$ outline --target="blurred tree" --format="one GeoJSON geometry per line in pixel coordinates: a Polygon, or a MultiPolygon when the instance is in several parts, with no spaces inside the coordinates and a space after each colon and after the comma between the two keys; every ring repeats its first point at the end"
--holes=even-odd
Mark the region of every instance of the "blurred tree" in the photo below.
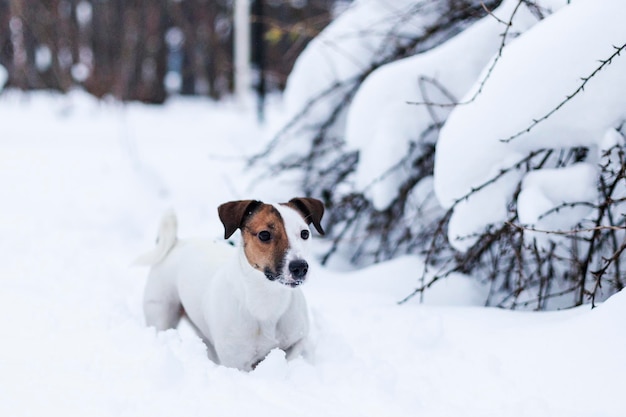
{"type": "Polygon", "coordinates": [[[36,88],[40,86],[38,78],[35,71],[35,55],[33,34],[30,26],[26,23],[32,12],[28,7],[25,7],[25,0],[11,0],[9,3],[9,10],[10,16],[8,20],[8,25],[11,48],[7,50],[10,54],[8,58],[9,64],[8,68],[9,72],[9,84],[23,89],[36,88]]]}
{"type": "Polygon", "coordinates": [[[12,65],[12,61],[13,51],[11,39],[10,29],[11,11],[9,1],[0,1],[0,65],[6,68],[10,68],[12,65]]]}
{"type": "MultiPolygon", "coordinates": [[[[232,0],[0,0],[0,62],[9,72],[8,86],[21,89],[51,89],[64,92],[74,87],[81,87],[98,97],[111,95],[121,100],[139,100],[152,103],[161,103],[171,94],[202,95],[219,98],[230,92],[233,84],[232,43],[232,0]]],[[[269,1],[264,18],[267,30],[262,37],[268,48],[268,69],[267,84],[270,89],[281,89],[298,53],[329,21],[334,0],[293,0],[287,2],[269,1]]]]}

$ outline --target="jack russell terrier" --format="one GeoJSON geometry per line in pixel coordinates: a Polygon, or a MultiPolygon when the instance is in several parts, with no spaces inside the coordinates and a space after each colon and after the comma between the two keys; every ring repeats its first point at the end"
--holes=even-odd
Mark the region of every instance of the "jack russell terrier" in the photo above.
{"type": "Polygon", "coordinates": [[[207,346],[209,356],[215,363],[248,371],[253,369],[272,349],[279,348],[286,352],[287,360],[303,353],[309,329],[309,320],[305,299],[299,287],[307,279],[309,268],[306,258],[310,237],[309,226],[311,222],[320,235],[325,234],[320,224],[324,211],[322,201],[310,198],[294,198],[287,203],[271,204],[250,200],[228,202],[219,206],[218,213],[225,230],[224,238],[228,239],[238,228],[241,232],[241,244],[238,250],[229,245],[208,240],[177,239],[177,222],[174,213],[167,213],[161,221],[156,248],[138,259],[136,263],[151,265],[144,295],[143,307],[147,325],[160,330],[175,328],[183,315],[187,316],[207,346]]]}

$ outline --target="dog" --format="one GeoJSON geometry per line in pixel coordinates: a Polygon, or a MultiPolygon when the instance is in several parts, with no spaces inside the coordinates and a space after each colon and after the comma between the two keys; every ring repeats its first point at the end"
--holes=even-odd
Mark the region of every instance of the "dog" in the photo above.
{"type": "Polygon", "coordinates": [[[314,198],[295,198],[286,203],[268,204],[254,200],[233,201],[218,206],[218,215],[224,227],[224,238],[228,240],[239,228],[241,235],[241,243],[238,249],[223,242],[177,238],[177,220],[173,212],[166,213],[161,221],[155,250],[137,259],[137,263],[151,266],[144,293],[143,307],[146,323],[160,331],[177,327],[185,314],[207,346],[209,356],[215,363],[246,371],[252,370],[272,349],[279,348],[285,352],[288,360],[304,353],[309,331],[309,321],[307,305],[300,287],[309,277],[308,251],[311,239],[309,225],[313,224],[320,236],[325,234],[320,222],[324,213],[324,203],[314,198]]]}

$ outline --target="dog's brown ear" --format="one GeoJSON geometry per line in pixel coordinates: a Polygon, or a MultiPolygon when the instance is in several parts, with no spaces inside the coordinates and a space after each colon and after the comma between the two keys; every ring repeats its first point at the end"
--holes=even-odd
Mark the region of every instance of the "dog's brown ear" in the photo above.
{"type": "Polygon", "coordinates": [[[238,201],[234,201],[225,203],[218,207],[218,214],[220,219],[224,226],[225,231],[224,238],[227,239],[239,228],[243,225],[243,220],[257,208],[262,202],[255,200],[242,200],[238,201]]]}
{"type": "Polygon", "coordinates": [[[295,209],[301,213],[308,225],[312,223],[320,235],[324,235],[325,233],[321,225],[321,220],[324,213],[324,205],[320,200],[313,198],[292,198],[286,205],[295,209]]]}

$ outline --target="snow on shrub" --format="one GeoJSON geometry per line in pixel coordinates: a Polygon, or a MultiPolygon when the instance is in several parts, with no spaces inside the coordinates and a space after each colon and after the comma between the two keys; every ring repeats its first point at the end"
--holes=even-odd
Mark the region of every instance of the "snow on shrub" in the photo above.
{"type": "MultiPolygon", "coordinates": [[[[493,281],[506,288],[515,304],[561,297],[562,301],[550,300],[556,306],[583,303],[591,296],[600,296],[598,278],[590,277],[592,268],[599,268],[618,246],[600,250],[604,241],[623,240],[623,233],[613,237],[605,236],[612,227],[623,227],[620,204],[610,203],[624,197],[616,187],[606,187],[606,183],[622,177],[622,172],[612,172],[615,176],[599,182],[600,171],[606,176],[607,161],[598,153],[607,131],[617,128],[626,120],[626,97],[622,90],[626,83],[626,60],[619,55],[626,39],[621,16],[626,10],[626,4],[616,0],[599,3],[586,0],[580,0],[541,22],[503,50],[499,62],[479,95],[468,105],[456,107],[441,130],[437,145],[434,186],[438,199],[444,207],[451,208],[448,230],[449,241],[456,249],[466,252],[481,246],[486,233],[491,235],[505,223],[551,232],[608,228],[571,234],[565,239],[550,236],[552,250],[545,242],[538,244],[537,232],[526,233],[514,253],[519,258],[529,251],[536,251],[534,258],[516,266],[516,271],[501,274],[506,255],[500,255],[495,276],[510,275],[511,279],[493,281]],[[593,32],[580,31],[581,25],[595,22],[593,32]],[[544,289],[548,282],[559,285],[558,291],[544,289]],[[548,276],[545,267],[554,269],[548,276]],[[559,155],[569,154],[569,159],[559,155]]],[[[603,294],[611,294],[622,287],[621,278],[607,283],[603,294]]]]}
{"type": "MultiPolygon", "coordinates": [[[[470,104],[458,107],[453,111],[442,130],[438,140],[435,170],[435,188],[439,201],[446,207],[450,207],[455,201],[494,176],[494,172],[504,169],[530,152],[546,148],[565,149],[584,146],[596,148],[607,129],[618,126],[626,115],[626,95],[618,86],[626,86],[626,59],[617,59],[593,77],[585,90],[571,99],[557,112],[540,123],[533,123],[547,114],[569,95],[573,94],[582,83],[581,79],[593,73],[599,65],[598,61],[609,57],[616,52],[614,46],[626,42],[626,35],[620,15],[626,8],[620,0],[605,2],[600,6],[594,1],[579,0],[569,7],[546,19],[504,49],[499,63],[492,73],[481,94],[470,104]],[[581,25],[598,21],[591,33],[580,30],[581,25]],[[511,140],[506,140],[532,126],[532,129],[511,140]]],[[[504,216],[488,218],[488,223],[477,220],[477,213],[486,208],[473,197],[453,213],[449,232],[453,245],[458,236],[466,236],[481,230],[486,224],[506,220],[506,211],[501,212],[504,216]]],[[[518,174],[507,178],[508,186],[495,193],[488,187],[476,194],[490,194],[480,199],[489,201],[491,205],[505,207],[519,181],[518,174]]],[[[555,184],[555,188],[567,186],[567,176],[561,176],[566,180],[555,184]]],[[[467,240],[460,245],[461,250],[469,245],[467,240]]]]}
{"type": "MultiPolygon", "coordinates": [[[[412,252],[425,255],[428,270],[414,272],[420,283],[414,294],[427,290],[432,284],[454,272],[469,273],[492,285],[486,304],[505,307],[556,308],[600,300],[623,287],[620,257],[624,249],[624,129],[622,125],[626,117],[626,60],[621,55],[626,37],[619,19],[626,11],[626,5],[617,0],[603,2],[551,0],[533,2],[508,0],[492,11],[494,4],[464,3],[474,13],[469,17],[447,1],[435,2],[440,14],[433,20],[422,19],[423,34],[438,33],[416,42],[410,50],[378,57],[355,48],[353,55],[342,55],[334,72],[307,74],[312,66],[297,65],[285,92],[291,117],[266,153],[276,171],[298,172],[302,191],[326,199],[331,244],[323,262],[335,253],[357,264],[365,264],[412,252]],[[344,72],[336,70],[355,62],[355,54],[372,64],[344,72]],[[277,151],[275,144],[288,142],[298,157],[277,151]],[[328,74],[344,74],[349,84],[328,74]],[[476,21],[476,11],[484,8],[481,19],[476,21]]],[[[335,32],[329,30],[325,38],[303,54],[302,62],[324,56],[323,47],[333,44],[335,32]]],[[[355,22],[336,20],[333,31],[345,34],[355,22]]],[[[332,57],[323,68],[334,68],[332,57]]]]}
{"type": "MultiPolygon", "coordinates": [[[[377,210],[383,210],[392,203],[398,188],[407,176],[406,170],[388,171],[402,162],[408,154],[410,145],[426,141],[432,143],[436,141],[438,130],[446,119],[453,105],[459,102],[478,77],[486,64],[501,47],[517,34],[526,30],[538,21],[538,17],[527,7],[516,0],[507,0],[490,15],[484,17],[457,36],[429,51],[382,66],[365,79],[357,92],[348,112],[345,137],[348,147],[359,151],[359,164],[356,169],[355,181],[358,190],[362,190],[377,210]],[[504,28],[502,22],[512,21],[506,37],[502,37],[504,28]],[[426,105],[406,105],[412,101],[418,101],[426,105]],[[430,103],[443,104],[438,106],[430,103]]],[[[566,4],[562,1],[554,3],[566,4]]]]}

